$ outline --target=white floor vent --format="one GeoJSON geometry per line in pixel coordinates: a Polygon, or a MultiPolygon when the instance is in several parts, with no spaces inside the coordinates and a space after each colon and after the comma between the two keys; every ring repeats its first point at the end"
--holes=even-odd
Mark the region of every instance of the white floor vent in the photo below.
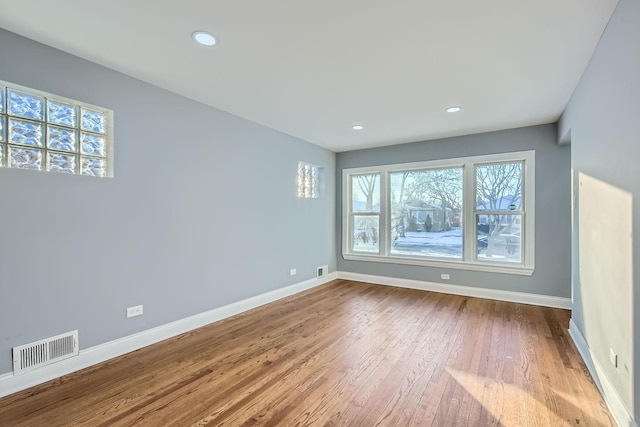
{"type": "Polygon", "coordinates": [[[36,368],[42,367],[79,354],[78,337],[78,330],[48,338],[28,344],[15,347],[12,349],[13,355],[13,369],[14,375],[22,374],[36,368]]]}

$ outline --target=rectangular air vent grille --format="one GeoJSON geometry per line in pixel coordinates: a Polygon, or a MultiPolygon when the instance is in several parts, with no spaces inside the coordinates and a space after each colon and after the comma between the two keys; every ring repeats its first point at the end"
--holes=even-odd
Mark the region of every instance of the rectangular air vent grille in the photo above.
{"type": "Polygon", "coordinates": [[[13,348],[13,367],[14,375],[18,375],[39,367],[48,365],[67,358],[78,355],[78,330],[74,331],[13,348]]]}

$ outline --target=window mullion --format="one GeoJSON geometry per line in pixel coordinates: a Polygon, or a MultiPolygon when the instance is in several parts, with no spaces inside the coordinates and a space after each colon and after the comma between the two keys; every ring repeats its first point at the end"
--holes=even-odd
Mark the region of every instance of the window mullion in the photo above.
{"type": "Polygon", "coordinates": [[[477,234],[475,220],[475,177],[474,168],[472,163],[466,163],[464,167],[463,180],[463,224],[462,224],[464,244],[463,256],[465,262],[470,262],[475,260],[474,252],[476,246],[475,239],[477,234]]]}
{"type": "Polygon", "coordinates": [[[380,171],[380,206],[379,229],[379,248],[380,254],[385,256],[389,254],[389,250],[390,220],[390,198],[389,194],[390,188],[388,176],[389,176],[389,171],[380,171]]]}

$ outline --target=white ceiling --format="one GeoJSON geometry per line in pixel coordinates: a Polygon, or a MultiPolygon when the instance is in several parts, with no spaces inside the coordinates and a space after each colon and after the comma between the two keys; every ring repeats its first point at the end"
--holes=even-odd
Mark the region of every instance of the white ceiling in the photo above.
{"type": "Polygon", "coordinates": [[[0,0],[0,27],[60,49],[201,102],[338,152],[357,149],[553,122],[560,117],[616,5],[618,0],[180,0],[0,0]],[[189,37],[194,30],[209,30],[220,42],[211,48],[196,45],[189,37]],[[445,108],[456,104],[464,108],[459,114],[444,113],[445,108]],[[365,124],[363,132],[350,129],[353,123],[365,124]]]}

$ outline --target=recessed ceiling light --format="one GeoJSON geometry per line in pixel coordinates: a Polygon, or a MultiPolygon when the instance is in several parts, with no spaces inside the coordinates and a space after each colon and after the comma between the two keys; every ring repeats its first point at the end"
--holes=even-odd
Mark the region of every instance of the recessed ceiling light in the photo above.
{"type": "Polygon", "coordinates": [[[458,106],[454,106],[447,108],[445,111],[449,113],[455,113],[461,111],[462,108],[458,106]]]}
{"type": "Polygon", "coordinates": [[[196,31],[192,33],[192,38],[198,43],[207,46],[212,46],[216,44],[216,40],[214,36],[211,34],[205,31],[196,31]]]}
{"type": "Polygon", "coordinates": [[[360,124],[354,124],[352,127],[353,130],[363,130],[364,128],[364,126],[360,124]]]}

